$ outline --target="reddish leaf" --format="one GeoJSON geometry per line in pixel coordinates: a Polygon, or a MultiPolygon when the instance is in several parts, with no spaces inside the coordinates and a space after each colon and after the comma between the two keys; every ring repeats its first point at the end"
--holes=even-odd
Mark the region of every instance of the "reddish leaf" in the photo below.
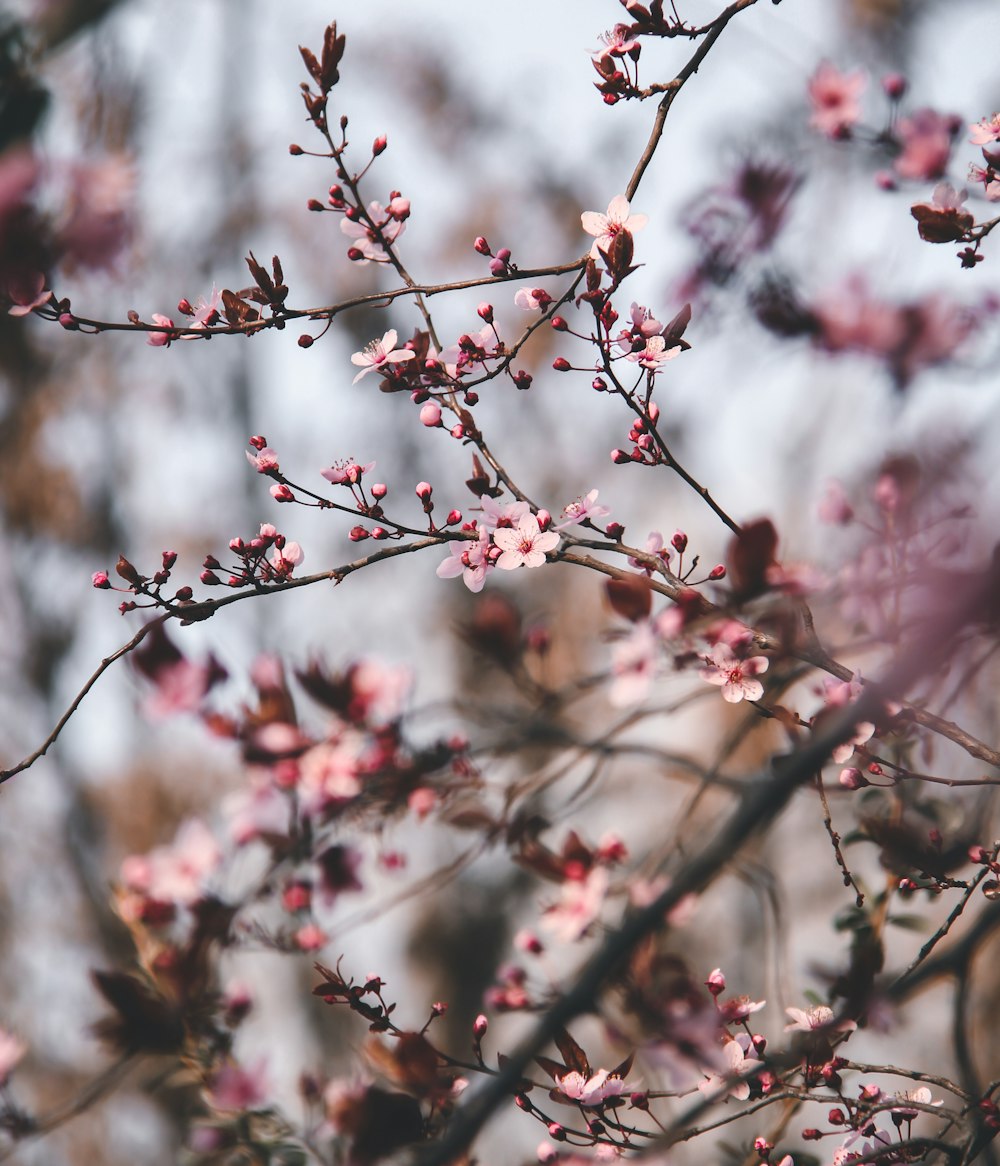
{"type": "Polygon", "coordinates": [[[555,1035],[554,1040],[570,1070],[578,1072],[586,1078],[591,1078],[592,1072],[588,1059],[583,1050],[572,1037],[566,1029],[560,1028],[555,1035]]]}
{"type": "Polygon", "coordinates": [[[633,622],[637,622],[649,616],[652,603],[652,590],[649,579],[642,575],[630,575],[625,577],[609,579],[605,585],[608,600],[615,613],[633,622]]]}

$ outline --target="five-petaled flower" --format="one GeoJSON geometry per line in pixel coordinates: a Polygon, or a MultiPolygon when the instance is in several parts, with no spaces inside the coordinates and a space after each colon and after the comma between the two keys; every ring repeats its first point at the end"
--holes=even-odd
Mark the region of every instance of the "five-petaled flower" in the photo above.
{"type": "Polygon", "coordinates": [[[835,1013],[830,1007],[823,1005],[816,1005],[805,1009],[786,1007],[786,1014],[792,1019],[792,1023],[786,1025],[784,1031],[788,1032],[793,1031],[812,1032],[818,1030],[826,1030],[834,1033],[855,1031],[857,1024],[851,1020],[836,1021],[835,1013]]]}
{"type": "Polygon", "coordinates": [[[809,80],[808,91],[813,110],[809,124],[829,138],[844,137],[860,119],[861,113],[859,99],[866,85],[866,79],[863,72],[841,73],[829,61],[823,61],[809,80]]]}
{"type": "Polygon", "coordinates": [[[759,700],[764,691],[762,683],[754,677],[767,670],[769,661],[766,657],[756,656],[745,658],[736,655],[726,643],[719,642],[714,645],[711,656],[705,658],[708,666],[700,671],[700,677],[708,682],[721,686],[723,699],[731,703],[737,703],[743,700],[759,700]]]}
{"type": "Polygon", "coordinates": [[[593,59],[602,60],[610,56],[620,57],[639,47],[639,40],[630,34],[629,26],[623,23],[617,23],[613,28],[601,34],[599,38],[602,43],[602,47],[592,54],[593,59]]]}
{"type": "Polygon", "coordinates": [[[649,217],[644,214],[630,214],[630,202],[625,195],[618,195],[612,199],[605,214],[589,211],[581,214],[581,220],[584,231],[596,237],[589,254],[595,261],[600,260],[600,250],[607,251],[615,237],[623,231],[632,234],[646,226],[649,217]]]}
{"type": "Polygon", "coordinates": [[[356,383],[369,372],[388,364],[400,363],[414,359],[415,352],[404,349],[395,349],[397,338],[397,330],[389,329],[380,340],[372,340],[362,351],[351,354],[352,363],[362,368],[351,383],[356,383]]]}
{"type": "Polygon", "coordinates": [[[983,146],[995,141],[1000,141],[1000,113],[994,113],[989,119],[985,118],[976,123],[970,125],[970,143],[983,146]]]}
{"type": "Polygon", "coordinates": [[[619,1096],[626,1090],[626,1083],[622,1078],[604,1069],[600,1069],[587,1079],[579,1071],[572,1071],[557,1079],[559,1091],[567,1097],[585,1107],[597,1107],[609,1098],[619,1096]]]}
{"type": "Polygon", "coordinates": [[[503,551],[496,564],[502,570],[513,570],[523,565],[530,569],[544,565],[546,553],[555,549],[561,537],[554,531],[541,532],[537,518],[530,513],[521,518],[516,528],[500,528],[494,531],[493,542],[503,551]]]}
{"type": "Polygon", "coordinates": [[[660,335],[655,335],[646,339],[645,347],[636,351],[630,351],[626,358],[627,360],[639,363],[641,367],[651,371],[656,371],[661,364],[673,359],[680,353],[681,348],[678,344],[668,349],[664,337],[660,335]]]}

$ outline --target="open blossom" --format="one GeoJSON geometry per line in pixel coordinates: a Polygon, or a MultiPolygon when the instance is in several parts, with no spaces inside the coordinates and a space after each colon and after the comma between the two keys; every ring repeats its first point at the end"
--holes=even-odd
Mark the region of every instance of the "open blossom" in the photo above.
{"type": "Polygon", "coordinates": [[[759,700],[764,691],[762,683],[754,678],[768,669],[767,657],[759,656],[744,658],[738,657],[726,643],[720,642],[713,647],[711,658],[707,660],[708,666],[700,671],[701,678],[710,683],[721,686],[723,698],[729,703],[737,703],[743,700],[759,700]]]}
{"type": "Polygon", "coordinates": [[[5,1084],[11,1072],[23,1057],[27,1050],[26,1044],[16,1036],[0,1028],[0,1087],[5,1084]]]}
{"type": "Polygon", "coordinates": [[[759,1067],[760,1063],[755,1057],[746,1055],[753,1049],[751,1038],[746,1033],[741,1033],[736,1038],[726,1041],[722,1049],[724,1064],[724,1072],[711,1074],[697,1086],[705,1096],[713,1096],[725,1094],[739,1100],[746,1100],[750,1094],[750,1086],[745,1077],[759,1067]]]}
{"type": "Polygon", "coordinates": [[[248,461],[260,475],[278,471],[279,463],[277,452],[269,447],[265,447],[256,452],[244,451],[248,461]]]}
{"type": "Polygon", "coordinates": [[[344,484],[350,486],[357,484],[363,476],[375,467],[375,461],[362,465],[349,458],[335,463],[328,468],[321,471],[321,475],[332,484],[344,484]]]}
{"type": "Polygon", "coordinates": [[[482,514],[481,526],[490,531],[500,528],[515,528],[525,516],[529,514],[530,507],[526,501],[515,501],[502,504],[485,495],[481,500],[482,514]]]}
{"type": "Polygon", "coordinates": [[[296,541],[287,542],[279,551],[276,547],[269,560],[270,565],[275,574],[283,578],[290,578],[296,566],[304,560],[304,553],[301,547],[296,541]]]}
{"type": "Polygon", "coordinates": [[[352,383],[356,383],[369,372],[388,364],[400,363],[414,359],[415,352],[404,349],[395,350],[397,339],[397,330],[389,329],[380,340],[373,340],[360,352],[352,354],[351,359],[352,363],[361,367],[361,371],[355,377],[352,383]]]}
{"type": "Polygon", "coordinates": [[[859,98],[866,85],[864,72],[841,73],[829,61],[822,61],[807,85],[812,108],[810,125],[829,138],[843,137],[860,119],[861,113],[859,98]]]}
{"type": "Polygon", "coordinates": [[[502,570],[512,570],[522,566],[534,568],[544,564],[546,554],[556,548],[561,537],[554,531],[541,532],[535,515],[527,514],[519,522],[517,528],[499,528],[494,531],[493,542],[503,551],[496,564],[502,570]]]}
{"type": "Polygon", "coordinates": [[[970,125],[970,143],[983,146],[995,141],[1000,141],[1000,113],[994,113],[989,119],[985,118],[976,123],[970,125]]]}
{"type": "Polygon", "coordinates": [[[560,1093],[586,1107],[600,1106],[608,1098],[620,1096],[626,1090],[626,1083],[622,1078],[604,1069],[600,1069],[587,1079],[578,1071],[572,1071],[557,1079],[560,1093]]]}
{"type": "Polygon", "coordinates": [[[630,305],[630,315],[632,322],[632,330],[647,339],[663,332],[663,325],[655,319],[649,309],[634,302],[630,305]]]}
{"type": "Polygon", "coordinates": [[[436,573],[439,578],[454,578],[461,574],[466,587],[473,593],[479,593],[484,585],[487,570],[490,565],[488,555],[490,540],[488,530],[480,529],[478,542],[466,541],[450,543],[449,556],[437,566],[436,573]]]}
{"type": "Polygon", "coordinates": [[[823,1005],[816,1005],[805,1009],[800,1009],[792,1007],[786,1007],[785,1012],[791,1019],[793,1023],[786,1025],[784,1031],[788,1032],[793,1031],[811,1032],[818,1030],[828,1030],[832,1032],[851,1032],[857,1027],[855,1022],[850,1020],[841,1020],[835,1024],[835,1014],[830,1007],[823,1005]]]}
{"type": "Polygon", "coordinates": [[[607,869],[595,865],[583,879],[568,878],[563,882],[560,901],[545,910],[541,925],[563,942],[572,942],[581,938],[599,915],[607,892],[609,879],[607,869]]]}
{"type": "MultiPolygon", "coordinates": [[[[147,340],[147,344],[151,346],[156,346],[169,347],[174,337],[171,332],[163,331],[151,331],[147,340]]],[[[171,318],[159,313],[154,313],[152,313],[152,322],[167,328],[174,328],[174,323],[171,318]]]]}
{"type": "Polygon", "coordinates": [[[534,288],[528,289],[522,288],[515,294],[514,301],[516,306],[525,310],[545,309],[552,301],[552,297],[542,288],[534,288]]]}
{"type": "Polygon", "coordinates": [[[595,488],[567,505],[562,512],[563,521],[555,526],[554,530],[560,530],[568,526],[580,523],[588,519],[604,517],[610,514],[610,508],[596,502],[599,491],[595,488]]]}
{"type": "Polygon", "coordinates": [[[626,359],[633,362],[638,362],[640,366],[648,370],[655,371],[664,363],[675,358],[681,352],[681,347],[677,345],[668,348],[664,337],[660,335],[654,335],[646,340],[645,347],[637,351],[630,351],[626,359]]]}
{"type": "Polygon", "coordinates": [[[902,118],[897,122],[896,131],[903,148],[893,163],[896,174],[908,179],[938,179],[946,172],[951,154],[954,119],[929,108],[915,110],[909,118],[902,118]]]}
{"type": "MultiPolygon", "coordinates": [[[[356,262],[362,266],[371,261],[380,262],[388,262],[388,257],[378,232],[365,223],[350,220],[345,217],[341,219],[340,228],[345,235],[354,241],[353,245],[362,255],[356,262]]],[[[378,224],[382,240],[392,244],[405,232],[406,224],[404,220],[393,217],[391,204],[389,212],[377,201],[372,201],[367,210],[372,223],[378,224]]]]}
{"type": "Polygon", "coordinates": [[[630,35],[629,25],[617,23],[613,28],[601,34],[599,38],[603,46],[591,55],[594,60],[603,60],[610,56],[622,56],[639,47],[638,39],[630,35]]]}
{"type": "Polygon", "coordinates": [[[931,202],[918,203],[911,205],[911,215],[917,220],[920,237],[926,241],[934,243],[945,243],[959,240],[974,224],[974,217],[964,205],[967,195],[965,190],[959,191],[946,182],[940,182],[933,189],[931,202]]]}
{"type": "Polygon", "coordinates": [[[584,231],[596,238],[589,255],[596,261],[600,260],[600,250],[607,251],[615,237],[623,231],[633,234],[645,227],[649,217],[643,214],[634,215],[630,213],[630,203],[624,195],[619,195],[612,199],[605,214],[588,211],[581,214],[581,220],[584,231]]]}
{"type": "MultiPolygon", "coordinates": [[[[204,297],[199,297],[191,312],[190,318],[186,326],[192,329],[202,330],[215,324],[219,318],[219,308],[220,290],[213,285],[212,291],[208,299],[204,297]]],[[[196,338],[187,332],[181,339],[193,339],[196,338]]]]}

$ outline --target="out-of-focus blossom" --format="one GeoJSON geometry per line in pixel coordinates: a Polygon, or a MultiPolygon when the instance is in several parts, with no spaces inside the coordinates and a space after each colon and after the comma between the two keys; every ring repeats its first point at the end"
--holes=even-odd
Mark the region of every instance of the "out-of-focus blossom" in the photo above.
{"type": "Polygon", "coordinates": [[[596,865],[581,879],[568,878],[563,883],[559,902],[547,908],[542,916],[542,925],[558,939],[567,943],[580,939],[599,916],[607,893],[609,878],[607,870],[596,865]]]}
{"type": "Polygon", "coordinates": [[[784,1031],[793,1031],[812,1032],[820,1030],[836,1033],[854,1031],[857,1026],[853,1020],[842,1020],[838,1022],[832,1009],[824,1005],[817,1005],[804,1009],[786,1007],[785,1012],[791,1019],[792,1023],[786,1025],[784,1031]]]}
{"type": "Polygon", "coordinates": [[[974,224],[974,217],[963,205],[967,197],[967,191],[959,192],[947,182],[941,182],[935,186],[930,203],[916,203],[911,208],[911,214],[917,222],[920,238],[932,243],[946,243],[959,240],[974,224]]]}
{"type": "Polygon", "coordinates": [[[221,851],[214,836],[205,823],[198,819],[189,819],[181,825],[172,844],[155,848],[146,855],[129,857],[122,863],[121,880],[128,888],[160,902],[190,905],[196,902],[203,896],[208,880],[221,862],[221,851]]]}
{"type": "Polygon", "coordinates": [[[15,317],[26,316],[39,307],[43,306],[52,299],[53,292],[45,287],[45,278],[42,272],[26,272],[21,278],[15,277],[8,280],[6,289],[8,298],[12,305],[8,310],[8,314],[15,317]]]}
{"type": "Polygon", "coordinates": [[[943,115],[932,109],[925,108],[914,111],[909,117],[899,119],[896,126],[896,132],[902,146],[901,152],[894,161],[894,169],[900,177],[917,180],[936,180],[945,173],[950,157],[954,131],[959,123],[954,118],[943,115]]]}
{"type": "Polygon", "coordinates": [[[117,257],[128,238],[130,227],[130,210],[134,185],[133,168],[123,156],[111,156],[100,161],[73,166],[69,174],[69,190],[65,213],[57,228],[57,241],[64,254],[64,260],[68,265],[95,268],[108,267],[117,257]]]}
{"type": "Polygon", "coordinates": [[[205,1094],[206,1100],[213,1109],[223,1112],[243,1112],[266,1107],[269,1089],[267,1078],[267,1059],[263,1056],[246,1068],[233,1064],[227,1064],[213,1076],[205,1094]]]}
{"type": "Polygon", "coordinates": [[[710,1075],[698,1085],[699,1090],[708,1097],[727,1095],[739,1100],[746,1100],[750,1094],[750,1084],[744,1078],[755,1071],[760,1065],[760,1060],[748,1055],[752,1047],[751,1037],[741,1032],[737,1037],[725,1041],[722,1050],[725,1070],[710,1075]]]}
{"type": "Polygon", "coordinates": [[[864,73],[860,70],[850,73],[842,73],[828,61],[822,61],[808,82],[808,93],[812,108],[810,125],[829,138],[845,137],[861,117],[860,97],[867,83],[864,73]]]}
{"type": "Polygon", "coordinates": [[[3,1029],[0,1029],[0,1087],[6,1084],[10,1074],[21,1060],[27,1051],[27,1045],[17,1037],[3,1029]]]}
{"type": "Polygon", "coordinates": [[[608,692],[608,700],[614,707],[623,708],[639,703],[647,696],[656,671],[658,638],[647,619],[634,624],[627,636],[615,643],[611,653],[612,682],[608,692]]]}

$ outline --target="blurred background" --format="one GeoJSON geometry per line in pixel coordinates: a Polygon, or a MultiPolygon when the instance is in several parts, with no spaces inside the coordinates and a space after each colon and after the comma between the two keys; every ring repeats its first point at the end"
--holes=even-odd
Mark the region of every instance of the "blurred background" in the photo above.
{"type": "MultiPolygon", "coordinates": [[[[413,203],[401,252],[414,278],[427,283],[486,274],[472,241],[481,234],[525,268],[572,261],[588,247],[579,219],[623,190],[652,125],[652,103],[602,104],[589,58],[623,10],[611,0],[457,6],[448,2],[350,4],[112,0],[41,0],[0,6],[0,225],[7,259],[26,243],[19,215],[26,200],[60,246],[53,286],[85,318],[176,315],[177,302],[248,284],[244,255],[281,256],[293,307],[319,306],[394,284],[381,267],[349,264],[337,216],[307,211],[335,179],[328,161],[288,155],[289,143],[320,149],[303,117],[299,44],[317,49],[334,17],[348,45],[330,112],[348,114],[358,165],[380,132],[390,143],[363,184],[367,197],[385,202],[395,188],[413,203]]],[[[929,199],[934,180],[894,175],[880,77],[898,71],[909,83],[898,117],[926,106],[961,123],[943,172],[958,186],[977,155],[964,126],[1000,108],[995,54],[1000,18],[993,0],[786,0],[740,13],[679,99],[632,208],[649,216],[627,292],[664,322],[691,301],[690,351],[665,372],[657,396],[676,455],[736,519],[773,518],[785,561],[812,561],[831,578],[857,553],[857,533],[821,524],[817,511],[831,478],[862,506],[887,455],[913,453],[979,516],[964,553],[977,562],[996,536],[1000,255],[964,272],[949,248],[920,243],[908,206],[929,199]],[[830,141],[809,128],[808,82],[822,59],[869,77],[856,141],[830,141]]],[[[139,627],[89,581],[123,554],[149,574],[165,548],[178,551],[177,582],[196,582],[202,558],[269,521],[304,547],[308,572],[356,557],[340,517],[275,504],[243,455],[248,434],[265,434],[288,477],[318,490],[320,470],[341,457],[375,462],[399,514],[420,526],[414,483],[429,479],[440,511],[468,507],[469,451],[440,431],[423,429],[407,395],[380,395],[372,377],[354,386],[350,355],[392,326],[405,339],[421,321],[404,302],[347,314],[309,350],[296,345],[300,329],[150,348],[142,334],[81,335],[35,320],[0,318],[0,763],[10,764],[37,747],[96,665],[139,627]]],[[[70,1096],[105,1058],[88,1027],[101,1014],[88,969],[128,963],[130,946],[107,901],[122,859],[170,839],[184,818],[212,815],[242,780],[237,757],[193,719],[154,720],[143,681],[125,664],[104,676],[48,756],[0,789],[0,1022],[30,1045],[17,1089],[41,1111],[70,1096]]],[[[231,674],[214,699],[233,708],[248,695],[250,666],[262,653],[341,666],[364,655],[414,668],[414,733],[464,727],[495,743],[519,695],[475,649],[474,630],[517,609],[523,627],[549,630],[553,680],[608,668],[610,615],[597,578],[564,567],[490,580],[482,598],[435,576],[438,552],[388,562],[344,583],[235,606],[177,637],[194,658],[213,652],[231,674]]],[[[679,480],[610,464],[610,449],[627,445],[628,420],[579,373],[552,373],[554,356],[590,360],[583,346],[543,330],[524,353],[532,391],[489,383],[476,416],[511,475],[553,512],[594,487],[638,547],[650,531],[685,530],[706,566],[723,559],[728,533],[679,480]]],[[[490,855],[452,885],[372,922],[345,941],[355,975],[378,969],[420,1022],[430,1000],[447,999],[460,1046],[521,916],[537,905],[537,887],[490,855]]],[[[833,941],[827,917],[840,881],[832,865],[797,864],[797,895],[781,907],[771,859],[799,836],[790,818],[706,910],[747,955],[726,973],[741,989],[799,1004],[810,963],[833,941]],[[790,938],[780,969],[760,948],[778,930],[790,938]]],[[[260,1002],[245,1034],[247,1058],[267,1047],[276,1094],[294,1108],[298,1072],[341,1073],[357,1033],[315,1013],[308,960],[254,952],[232,962],[260,1002]]],[[[110,1101],[17,1157],[25,1163],[177,1161],[183,1106],[163,1083],[140,1075],[110,1101]]],[[[574,820],[619,832],[637,856],[662,844],[688,786],[636,765],[573,800],[574,820]]],[[[642,722],[648,738],[711,763],[716,742],[736,724],[715,702],[642,722]]],[[[401,828],[392,843],[411,863],[404,875],[372,874],[376,899],[454,854],[426,828],[401,828]]],[[[431,303],[442,338],[478,329],[479,290],[431,303]]],[[[644,46],[639,78],[666,81],[686,59],[687,43],[644,46]]],[[[493,295],[500,335],[516,336],[525,322],[506,284],[493,295]]],[[[544,1130],[508,1117],[503,1145],[530,1152],[544,1130]]],[[[936,1049],[941,1025],[928,1022],[908,1038],[915,1062],[936,1049]]],[[[965,710],[984,739],[996,739],[995,700],[965,710]]],[[[699,24],[717,15],[712,3],[677,0],[683,18],[699,24]]],[[[686,687],[670,677],[653,694],[664,710],[686,687]]],[[[595,697],[584,713],[591,726],[619,715],[595,697]]],[[[722,958],[703,937],[695,961],[707,973],[722,958]]],[[[764,739],[735,760],[747,771],[768,752],[764,739]]],[[[566,793],[552,791],[544,810],[558,823],[566,793]]],[[[546,760],[526,755],[505,763],[514,775],[546,760]]]]}

